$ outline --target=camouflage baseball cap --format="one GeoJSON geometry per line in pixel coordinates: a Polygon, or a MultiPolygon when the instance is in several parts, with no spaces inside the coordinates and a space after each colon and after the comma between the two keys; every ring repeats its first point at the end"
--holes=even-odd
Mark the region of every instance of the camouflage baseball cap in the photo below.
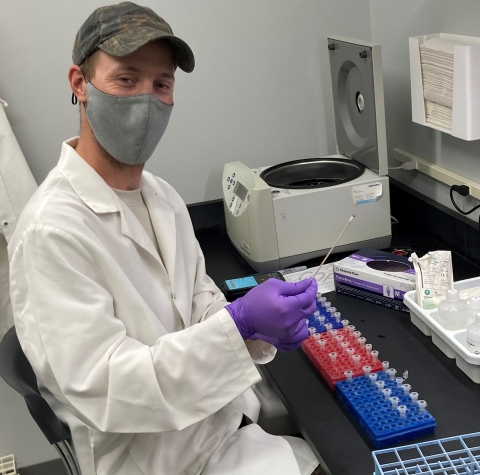
{"type": "Polygon", "coordinates": [[[140,6],[130,2],[124,2],[119,4],[98,8],[93,12],[80,28],[76,36],[72,54],[73,63],[80,66],[97,48],[113,56],[126,56],[149,42],[159,39],[165,39],[171,44],[176,64],[187,73],[194,71],[195,61],[193,53],[189,46],[182,40],[174,35],[170,25],[149,8],[140,6]]]}

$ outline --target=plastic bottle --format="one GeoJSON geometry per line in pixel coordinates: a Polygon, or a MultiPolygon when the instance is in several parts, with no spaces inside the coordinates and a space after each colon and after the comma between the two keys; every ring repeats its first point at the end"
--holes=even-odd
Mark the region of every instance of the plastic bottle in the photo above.
{"type": "Polygon", "coordinates": [[[475,322],[475,317],[478,312],[480,312],[480,297],[473,297],[467,302],[468,308],[468,320],[467,324],[471,324],[475,322]]]}
{"type": "Polygon", "coordinates": [[[438,306],[438,319],[440,324],[447,330],[454,331],[463,329],[467,327],[468,307],[465,301],[461,300],[458,290],[452,289],[447,291],[445,300],[442,301],[438,306]]]}
{"type": "Polygon", "coordinates": [[[480,354],[480,313],[477,313],[475,317],[475,322],[471,324],[467,327],[466,334],[466,345],[469,351],[475,354],[480,354]]]}

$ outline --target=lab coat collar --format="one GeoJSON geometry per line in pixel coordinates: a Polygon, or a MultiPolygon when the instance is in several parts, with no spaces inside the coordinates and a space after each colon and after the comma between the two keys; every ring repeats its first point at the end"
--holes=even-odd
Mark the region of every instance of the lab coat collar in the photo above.
{"type": "Polygon", "coordinates": [[[141,179],[140,189],[149,212],[152,223],[162,256],[163,262],[150,239],[141,225],[137,226],[132,225],[134,216],[130,209],[126,206],[110,187],[100,176],[74,149],[78,141],[78,136],[63,143],[60,160],[58,165],[59,169],[69,182],[78,196],[97,214],[120,212],[122,225],[122,233],[131,239],[153,256],[159,264],[165,267],[173,287],[176,252],[176,236],[175,209],[168,201],[164,193],[153,176],[144,172],[141,179]]]}
{"type": "Polygon", "coordinates": [[[63,143],[60,159],[58,165],[60,172],[64,175],[71,185],[76,193],[95,213],[100,214],[116,212],[120,211],[116,196],[114,192],[101,177],[75,150],[78,140],[78,136],[63,143]]]}

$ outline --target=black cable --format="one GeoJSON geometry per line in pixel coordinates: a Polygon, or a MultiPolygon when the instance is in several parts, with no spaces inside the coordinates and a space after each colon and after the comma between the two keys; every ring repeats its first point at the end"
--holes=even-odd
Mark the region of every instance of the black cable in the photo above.
{"type": "MultiPolygon", "coordinates": [[[[450,189],[450,195],[451,201],[453,205],[457,211],[464,215],[468,215],[480,208],[480,204],[472,208],[472,209],[468,211],[464,211],[459,208],[455,202],[453,196],[453,191],[455,191],[461,195],[462,196],[467,196],[469,193],[469,187],[466,185],[452,185],[450,189]]],[[[479,217],[479,232],[480,230],[480,215],[479,217]]]]}

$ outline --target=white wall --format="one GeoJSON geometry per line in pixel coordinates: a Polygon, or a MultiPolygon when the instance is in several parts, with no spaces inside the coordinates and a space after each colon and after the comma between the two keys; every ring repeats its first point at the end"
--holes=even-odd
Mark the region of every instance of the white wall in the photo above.
{"type": "MultiPolygon", "coordinates": [[[[480,36],[480,2],[476,0],[401,0],[370,0],[372,41],[382,44],[382,52],[386,107],[386,118],[390,158],[393,147],[399,147],[480,183],[480,141],[467,142],[412,122],[411,115],[410,81],[409,70],[408,37],[424,34],[443,32],[474,36],[480,36]]],[[[423,194],[451,208],[448,187],[417,172],[392,171],[390,175],[423,194]]],[[[476,201],[467,197],[464,209],[469,210],[476,201]]],[[[399,166],[398,162],[391,161],[391,166],[399,166]]],[[[460,205],[463,199],[457,196],[456,200],[460,205]]],[[[470,216],[478,221],[478,213],[470,216]]]]}
{"type": "MultiPolygon", "coordinates": [[[[189,75],[180,71],[177,75],[175,106],[170,125],[156,152],[146,168],[168,180],[189,203],[221,198],[221,174],[225,163],[235,160],[258,166],[334,152],[335,148],[329,72],[325,36],[335,34],[370,39],[368,0],[243,0],[239,1],[211,0],[146,0],[141,3],[152,7],[172,25],[174,32],[189,43],[196,55],[197,69],[189,75]]],[[[66,75],[71,62],[71,51],[76,30],[93,9],[105,3],[99,0],[67,1],[53,0],[2,2],[0,37],[0,95],[10,103],[7,113],[24,153],[37,181],[42,181],[58,159],[61,141],[78,133],[78,109],[71,105],[66,75]]]]}
{"type": "MultiPolygon", "coordinates": [[[[220,181],[224,163],[242,159],[247,165],[258,166],[335,152],[333,117],[326,36],[334,34],[370,40],[369,0],[240,0],[235,2],[222,0],[141,0],[170,22],[175,32],[190,44],[196,56],[197,68],[191,76],[179,71],[177,77],[175,107],[169,128],[147,168],[172,183],[188,203],[221,198],[220,181]]],[[[93,9],[106,3],[99,0],[66,1],[62,0],[3,0],[0,9],[0,95],[11,105],[5,110],[37,182],[41,182],[57,161],[62,141],[78,133],[78,109],[70,104],[70,92],[66,77],[71,61],[71,51],[76,31],[93,9]]],[[[55,453],[36,429],[20,398],[0,381],[0,456],[14,451],[22,467],[55,458],[55,453]]]]}

